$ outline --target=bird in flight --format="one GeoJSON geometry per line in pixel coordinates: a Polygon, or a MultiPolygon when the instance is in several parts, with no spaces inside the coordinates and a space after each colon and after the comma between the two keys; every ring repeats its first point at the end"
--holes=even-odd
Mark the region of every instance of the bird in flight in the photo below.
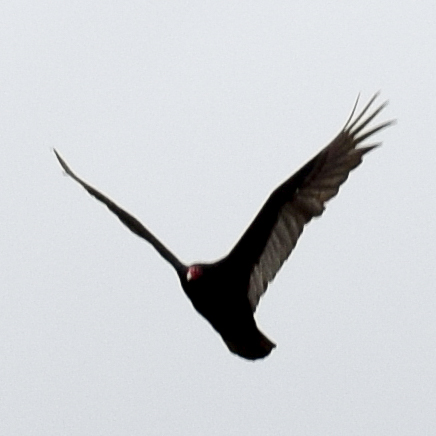
{"type": "Polygon", "coordinates": [[[336,195],[340,187],[348,177],[350,172],[360,164],[364,155],[381,143],[362,144],[371,136],[393,123],[389,121],[373,126],[369,126],[388,103],[383,103],[375,109],[371,109],[378,95],[376,93],[358,115],[354,116],[357,101],[345,126],[333,140],[294,174],[274,190],[240,239],[227,255],[214,263],[200,263],[185,265],[136,218],[80,178],[74,173],[56,150],[54,152],[64,171],[84,188],[90,194],[107,206],[132,232],[149,242],[176,270],[183,289],[195,308],[221,336],[230,351],[246,359],[253,360],[266,357],[276,345],[259,330],[253,315],[262,295],[294,248],[306,224],[323,213],[326,202],[336,195]]]}

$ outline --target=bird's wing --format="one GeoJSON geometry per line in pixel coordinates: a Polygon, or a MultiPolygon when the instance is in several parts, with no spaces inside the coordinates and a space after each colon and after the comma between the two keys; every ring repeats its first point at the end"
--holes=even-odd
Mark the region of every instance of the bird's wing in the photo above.
{"type": "Polygon", "coordinates": [[[325,203],[337,194],[340,187],[348,177],[350,172],[360,164],[364,155],[380,144],[369,144],[356,148],[365,140],[382,129],[390,125],[392,121],[385,122],[372,128],[367,127],[388,103],[383,104],[368,114],[370,108],[378,94],[375,94],[360,114],[353,119],[355,107],[345,126],[335,139],[298,171],[275,190],[270,196],[252,223],[223,262],[234,271],[249,273],[248,295],[251,307],[254,312],[261,296],[265,293],[266,289],[294,248],[306,224],[314,217],[320,216],[324,211],[325,203]]]}
{"type": "Polygon", "coordinates": [[[168,262],[172,264],[176,271],[180,273],[184,271],[187,268],[147,229],[133,216],[124,210],[103,194],[78,177],[71,169],[55,149],[54,152],[60,164],[66,173],[86,189],[88,193],[106,205],[121,221],[125,225],[134,233],[152,244],[155,248],[168,262]]]}

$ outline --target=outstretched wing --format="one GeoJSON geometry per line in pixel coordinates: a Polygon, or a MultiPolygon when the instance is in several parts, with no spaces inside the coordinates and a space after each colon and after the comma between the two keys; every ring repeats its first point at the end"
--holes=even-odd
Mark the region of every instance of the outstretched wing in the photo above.
{"type": "Polygon", "coordinates": [[[186,268],[160,241],[133,216],[124,210],[103,194],[78,177],[71,169],[55,149],[53,149],[54,152],[65,173],[71,177],[86,189],[88,193],[106,205],[121,221],[125,225],[134,233],[152,244],[157,251],[170,263],[171,263],[178,273],[183,273],[186,268]]]}
{"type": "Polygon", "coordinates": [[[390,125],[392,121],[385,122],[368,130],[368,126],[388,103],[384,103],[368,115],[368,111],[378,95],[376,94],[353,121],[355,107],[345,126],[335,139],[297,172],[275,190],[270,196],[252,223],[223,262],[233,270],[249,274],[248,296],[253,312],[254,312],[261,296],[265,293],[266,289],[294,248],[306,224],[314,217],[320,216],[324,210],[326,202],[337,194],[340,187],[348,177],[350,172],[362,162],[362,156],[380,144],[369,144],[356,148],[366,139],[382,129],[390,125]]]}

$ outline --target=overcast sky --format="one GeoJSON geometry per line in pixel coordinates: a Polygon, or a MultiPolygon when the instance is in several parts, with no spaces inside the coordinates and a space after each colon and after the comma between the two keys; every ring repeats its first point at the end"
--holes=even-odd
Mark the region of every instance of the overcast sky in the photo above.
{"type": "Polygon", "coordinates": [[[436,82],[436,5],[434,1],[206,1],[55,1],[5,0],[0,5],[0,169],[1,191],[0,214],[0,435],[254,435],[436,435],[436,281],[435,254],[436,82]],[[106,209],[63,173],[51,150],[55,146],[77,173],[138,217],[185,262],[214,260],[226,254],[257,212],[270,192],[323,146],[342,128],[360,91],[362,105],[379,89],[390,102],[379,121],[395,118],[398,124],[376,135],[384,146],[369,154],[331,202],[322,218],[311,223],[259,306],[256,317],[261,330],[279,345],[267,359],[251,363],[231,354],[211,327],[196,313],[180,287],[176,274],[151,246],[130,233],[106,209]]]}

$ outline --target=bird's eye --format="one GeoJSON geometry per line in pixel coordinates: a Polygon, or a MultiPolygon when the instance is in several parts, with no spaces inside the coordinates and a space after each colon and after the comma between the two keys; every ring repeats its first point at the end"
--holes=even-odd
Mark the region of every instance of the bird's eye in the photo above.
{"type": "Polygon", "coordinates": [[[186,277],[188,281],[195,280],[199,278],[202,274],[202,269],[200,266],[196,265],[193,265],[188,268],[188,269],[186,277]]]}

